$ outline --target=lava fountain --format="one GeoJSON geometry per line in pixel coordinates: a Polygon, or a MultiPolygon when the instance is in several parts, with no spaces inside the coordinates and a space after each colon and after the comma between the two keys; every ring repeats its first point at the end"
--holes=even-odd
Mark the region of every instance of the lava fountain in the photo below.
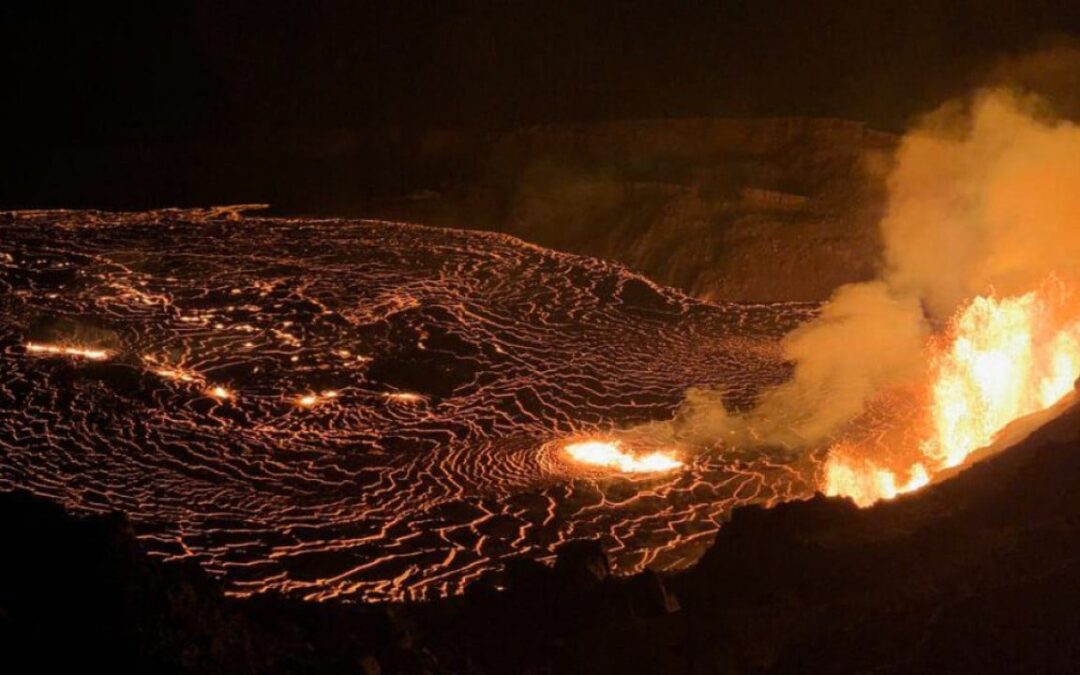
{"type": "Polygon", "coordinates": [[[936,375],[932,387],[932,433],[922,446],[923,453],[937,465],[948,468],[960,465],[971,452],[992,442],[996,434],[1011,421],[1050,407],[1072,391],[1074,383],[1080,375],[1080,313],[1067,311],[1067,291],[1058,284],[1049,283],[1042,289],[1011,298],[978,297],[962,310],[955,320],[952,339],[935,364],[936,375]]]}
{"type": "Polygon", "coordinates": [[[1052,117],[1045,103],[1010,90],[979,91],[969,99],[948,102],[903,138],[888,179],[889,199],[881,226],[883,261],[878,280],[841,287],[817,319],[790,336],[785,355],[795,364],[792,382],[771,395],[745,423],[781,419],[766,431],[793,429],[786,437],[767,439],[806,449],[829,448],[819,485],[828,494],[849,496],[862,505],[919,488],[943,471],[965,464],[977,450],[1005,442],[997,437],[1014,421],[1053,407],[1071,392],[1080,371],[1080,305],[1075,294],[1080,282],[1080,200],[1073,188],[1080,179],[1080,125],[1052,117]]]}
{"type": "Polygon", "coordinates": [[[1051,407],[1070,394],[1080,374],[1080,311],[1065,283],[1053,279],[1024,295],[1002,298],[981,295],[960,309],[945,333],[928,343],[927,404],[924,436],[908,466],[899,470],[883,467],[849,444],[839,442],[831,450],[824,477],[826,494],[849,496],[862,506],[912,491],[928,484],[936,472],[961,465],[972,453],[993,443],[1000,432],[1013,421],[1051,407]]]}

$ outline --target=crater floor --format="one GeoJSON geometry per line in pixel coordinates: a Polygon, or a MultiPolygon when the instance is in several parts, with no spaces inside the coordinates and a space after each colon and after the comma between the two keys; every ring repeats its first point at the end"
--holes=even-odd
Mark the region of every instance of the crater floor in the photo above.
{"type": "Polygon", "coordinates": [[[238,595],[271,589],[310,599],[413,599],[453,594],[511,554],[547,555],[561,540],[600,537],[619,572],[678,568],[696,560],[731,507],[810,493],[803,470],[777,457],[717,447],[696,450],[679,471],[627,476],[582,467],[564,457],[563,440],[670,417],[689,386],[721,387],[732,406],[747,406],[761,388],[786,377],[776,339],[814,312],[807,304],[703,304],[610,263],[546,250],[508,236],[369,221],[259,218],[234,209],[121,214],[65,211],[0,213],[0,489],[25,488],[79,510],[125,512],[151,553],[170,559],[194,558],[238,595]]]}

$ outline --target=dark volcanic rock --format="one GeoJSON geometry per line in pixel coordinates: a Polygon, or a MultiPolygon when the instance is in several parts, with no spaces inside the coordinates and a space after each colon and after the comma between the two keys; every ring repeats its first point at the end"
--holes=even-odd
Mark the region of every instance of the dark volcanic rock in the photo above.
{"type": "MultiPolygon", "coordinates": [[[[620,261],[658,281],[703,298],[755,301],[822,300],[839,284],[873,276],[878,249],[876,225],[883,205],[884,177],[897,138],[846,120],[795,118],[757,119],[690,118],[634,120],[482,130],[411,127],[293,131],[238,145],[224,141],[191,147],[177,145],[97,147],[52,152],[18,151],[8,157],[9,165],[19,167],[0,188],[10,205],[102,205],[123,210],[142,209],[163,203],[218,204],[245,200],[265,202],[287,214],[380,217],[461,228],[505,231],[548,247],[620,261]],[[201,177],[185,183],[178,196],[178,175],[201,177]]],[[[68,272],[50,271],[22,282],[49,285],[70,283],[68,272]]]]}
{"type": "Polygon", "coordinates": [[[556,558],[554,570],[562,583],[573,586],[590,587],[602,582],[610,576],[610,566],[606,555],[600,542],[595,540],[577,540],[564,543],[556,549],[556,558]]]}
{"type": "Polygon", "coordinates": [[[631,610],[637,616],[646,618],[679,611],[680,607],[678,599],[667,589],[662,577],[651,570],[646,571],[627,579],[626,583],[631,610]]]}
{"type": "Polygon", "coordinates": [[[0,648],[7,662],[41,672],[102,671],[106,672],[219,673],[369,672],[383,662],[396,670],[413,657],[393,644],[393,628],[383,609],[319,606],[262,596],[246,601],[224,598],[220,587],[193,564],[163,564],[145,557],[127,522],[119,516],[74,518],[57,506],[24,493],[0,493],[0,532],[5,548],[0,560],[0,648]]]}
{"type": "MultiPolygon", "coordinates": [[[[478,600],[453,613],[460,625],[508,625],[526,615],[527,636],[518,638],[512,628],[498,636],[466,630],[454,636],[455,644],[473,654],[491,672],[511,672],[528,667],[547,672],[1074,672],[1080,664],[1080,621],[1073,610],[1080,583],[1080,421],[1080,409],[1074,408],[1013,449],[962,472],[951,480],[902,499],[866,509],[820,495],[808,501],[738,510],[695,569],[664,579],[648,575],[606,582],[578,595],[574,612],[567,611],[558,586],[512,587],[495,602],[478,600]],[[666,585],[680,597],[681,612],[668,613],[666,585]],[[496,650],[491,645],[502,638],[531,648],[496,650]],[[549,650],[536,649],[536,640],[551,646],[549,650]]],[[[427,618],[437,644],[448,619],[437,612],[427,618]]]]}
{"type": "Polygon", "coordinates": [[[666,285],[678,287],[700,298],[748,301],[824,300],[840,284],[873,278],[880,248],[877,227],[884,204],[884,179],[898,138],[852,122],[834,119],[699,119],[623,121],[575,125],[530,127],[503,132],[425,131],[412,141],[405,165],[428,169],[414,172],[419,182],[407,198],[370,200],[365,212],[431,224],[505,231],[546,247],[617,260],[666,285]]]}
{"type": "Polygon", "coordinates": [[[74,519],[55,506],[23,494],[0,495],[0,525],[6,546],[0,571],[0,637],[5,656],[46,667],[106,664],[113,670],[138,669],[155,672],[736,673],[1077,672],[1080,662],[1080,488],[1080,408],[1074,407],[1016,446],[919,493],[867,509],[821,495],[807,501],[738,510],[696,567],[675,576],[610,577],[602,550],[594,542],[572,541],[561,549],[553,567],[525,559],[509,559],[501,583],[476,582],[464,596],[424,604],[368,607],[297,603],[270,596],[245,601],[228,599],[196,568],[147,560],[122,518],[74,519]]]}
{"type": "Polygon", "coordinates": [[[550,567],[530,558],[520,557],[513,557],[505,563],[504,576],[504,585],[509,591],[527,594],[541,592],[552,584],[550,567]]]}
{"type": "Polygon", "coordinates": [[[904,499],[863,510],[823,497],[773,508],[739,511],[695,569],[678,579],[677,589],[686,596],[686,610],[706,623],[717,622],[734,628],[725,640],[744,663],[781,672],[938,672],[1069,671],[1076,668],[1079,654],[1071,647],[1049,649],[1050,638],[1076,644],[1076,619],[1062,617],[1063,604],[1080,585],[1076,536],[1080,527],[1080,412],[1075,408],[1015,448],[963,472],[954,479],[904,499]],[[1057,587],[1063,595],[1049,600],[1048,583],[1057,587]]]}

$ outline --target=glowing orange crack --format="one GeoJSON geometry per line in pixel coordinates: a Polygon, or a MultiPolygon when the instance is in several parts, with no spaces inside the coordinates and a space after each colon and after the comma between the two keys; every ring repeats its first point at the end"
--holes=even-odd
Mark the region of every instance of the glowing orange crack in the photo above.
{"type": "Polygon", "coordinates": [[[47,344],[27,342],[25,346],[27,352],[33,354],[46,355],[67,356],[81,358],[85,358],[91,360],[104,360],[110,357],[110,352],[106,350],[67,345],[47,344]]]}

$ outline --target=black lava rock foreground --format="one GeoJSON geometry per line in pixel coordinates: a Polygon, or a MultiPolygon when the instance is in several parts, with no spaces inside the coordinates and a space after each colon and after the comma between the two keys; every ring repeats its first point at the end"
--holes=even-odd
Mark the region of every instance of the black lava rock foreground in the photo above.
{"type": "Polygon", "coordinates": [[[1077,672],[1080,668],[1080,409],[1074,408],[1017,446],[918,494],[861,511],[845,500],[818,498],[768,509],[739,509],[696,568],[665,578],[649,573],[630,578],[612,577],[600,546],[585,541],[563,545],[553,566],[515,558],[501,575],[474,584],[464,596],[413,606],[308,604],[266,596],[248,600],[227,598],[198,568],[146,558],[123,519],[112,517],[75,518],[47,502],[19,493],[0,495],[0,647],[9,663],[33,664],[34,669],[107,667],[112,671],[239,673],[269,672],[436,673],[498,673],[1077,672]]]}

